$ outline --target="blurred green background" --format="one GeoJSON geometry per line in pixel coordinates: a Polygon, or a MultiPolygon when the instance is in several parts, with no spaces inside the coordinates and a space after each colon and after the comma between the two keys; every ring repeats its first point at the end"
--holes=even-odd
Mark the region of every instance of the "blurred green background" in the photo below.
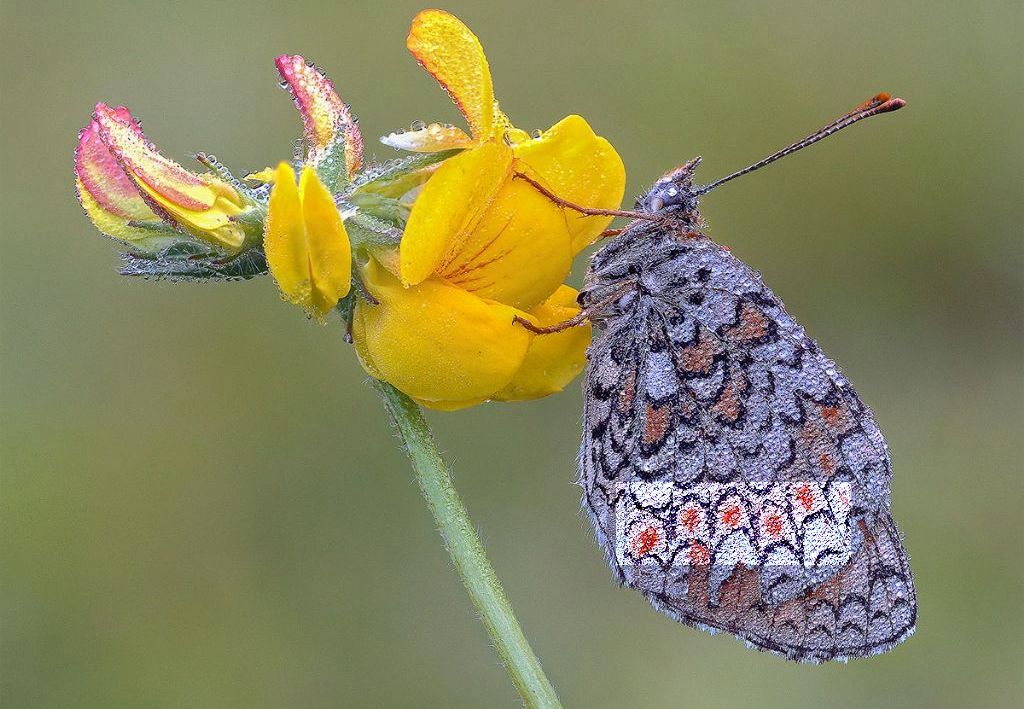
{"type": "MultiPolygon", "coordinates": [[[[71,168],[74,139],[97,100],[130,105],[165,153],[184,162],[190,151],[209,150],[240,171],[288,157],[300,121],[273,68],[275,54],[296,51],[319,62],[352,105],[377,157],[394,155],[373,138],[417,119],[457,119],[451,104],[405,52],[404,36],[418,2],[59,2],[3,0],[0,39],[2,251],[0,369],[2,412],[2,704],[12,708],[45,707],[514,707],[520,704],[454,575],[379,405],[336,325],[320,329],[280,301],[271,281],[199,286],[131,282],[116,276],[116,248],[95,234],[75,201],[71,168]]],[[[884,88],[907,98],[910,105],[716,192],[703,205],[712,236],[759,269],[794,314],[841,365],[878,416],[894,457],[893,501],[917,574],[921,624],[915,637],[885,657],[820,667],[795,665],[675,624],[614,583],[579,508],[574,467],[580,416],[579,388],[536,402],[431,416],[464,497],[524,625],[567,707],[851,707],[1020,706],[1022,694],[1022,272],[1022,9],[1018,3],[867,0],[853,3],[621,2],[447,3],[483,39],[503,106],[521,128],[546,127],[570,111],[582,114],[621,151],[632,196],[665,170],[701,153],[705,181],[745,165],[884,88]]]]}

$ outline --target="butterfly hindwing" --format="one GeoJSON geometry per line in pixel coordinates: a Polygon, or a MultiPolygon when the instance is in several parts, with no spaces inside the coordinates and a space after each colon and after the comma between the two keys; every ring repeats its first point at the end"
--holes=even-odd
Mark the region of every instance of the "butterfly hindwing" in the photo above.
{"type": "Polygon", "coordinates": [[[644,592],[654,606],[680,621],[694,626],[731,632],[759,649],[775,652],[794,660],[815,662],[873,655],[889,650],[912,633],[916,623],[916,599],[906,555],[894,522],[887,512],[859,521],[865,541],[848,564],[835,575],[806,593],[777,604],[765,602],[761,592],[758,568],[740,567],[722,584],[717,603],[711,603],[708,594],[707,567],[694,567],[686,596],[667,593],[644,592]]]}
{"type": "Polygon", "coordinates": [[[817,661],[885,650],[912,630],[916,612],[913,588],[900,538],[888,513],[891,467],[885,443],[871,414],[836,367],[805,334],[754,271],[705,237],[667,244],[655,234],[653,239],[625,240],[596,255],[587,284],[592,293],[622,292],[615,305],[594,317],[601,330],[588,353],[584,432],[580,469],[585,505],[618,579],[646,594],[654,605],[687,624],[730,631],[758,647],[797,659],[817,661]],[[882,617],[891,620],[890,632],[881,632],[882,617]],[[858,623],[857,607],[867,615],[858,623]]]}

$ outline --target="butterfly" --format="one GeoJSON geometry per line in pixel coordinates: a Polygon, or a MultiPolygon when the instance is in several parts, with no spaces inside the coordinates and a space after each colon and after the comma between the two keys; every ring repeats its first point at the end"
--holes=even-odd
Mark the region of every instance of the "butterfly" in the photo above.
{"type": "Polygon", "coordinates": [[[802,140],[742,170],[702,187],[693,182],[699,157],[659,178],[633,211],[591,210],[558,199],[530,176],[520,175],[549,197],[584,214],[627,216],[634,220],[594,255],[579,296],[581,315],[562,326],[530,329],[547,333],[588,320],[596,327],[585,374],[583,432],[578,464],[583,503],[617,581],[644,594],[655,608],[691,627],[734,634],[752,647],[798,661],[819,662],[874,655],[891,649],[914,632],[917,617],[916,596],[908,557],[890,510],[891,463],[887,446],[872,414],[837,367],[805,333],[755,271],[705,235],[697,202],[707,192],[866,118],[902,108],[904,100],[880,94],[802,140]]]}

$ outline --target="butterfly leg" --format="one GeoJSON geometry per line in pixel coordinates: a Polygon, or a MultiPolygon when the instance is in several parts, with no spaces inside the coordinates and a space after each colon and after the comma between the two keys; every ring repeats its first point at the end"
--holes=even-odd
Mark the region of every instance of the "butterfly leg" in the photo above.
{"type": "Polygon", "coordinates": [[[662,217],[638,211],[603,209],[584,207],[559,197],[531,177],[521,172],[514,172],[513,179],[522,179],[558,206],[572,210],[587,216],[603,216],[624,217],[636,220],[640,219],[652,221],[663,221],[662,217]]]}
{"type": "Polygon", "coordinates": [[[586,310],[581,310],[579,314],[570,319],[551,326],[544,327],[535,325],[528,320],[518,315],[514,316],[513,322],[536,334],[544,335],[557,333],[583,324],[587,321],[589,314],[586,310]]]}
{"type": "Polygon", "coordinates": [[[623,294],[635,285],[635,281],[630,279],[623,282],[608,298],[584,308],[574,317],[550,326],[539,326],[520,316],[514,316],[513,322],[536,334],[554,334],[583,324],[589,319],[591,312],[600,310],[619,299],[623,294]]]}

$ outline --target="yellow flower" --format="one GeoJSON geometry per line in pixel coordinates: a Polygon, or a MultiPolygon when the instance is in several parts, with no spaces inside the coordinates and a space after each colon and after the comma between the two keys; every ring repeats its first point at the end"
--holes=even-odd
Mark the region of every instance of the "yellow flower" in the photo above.
{"type": "Polygon", "coordinates": [[[161,225],[165,223],[194,235],[231,253],[239,252],[245,240],[245,232],[235,218],[249,208],[242,197],[230,184],[210,175],[196,175],[161,155],[145,137],[138,123],[125,107],[111,108],[100,102],[96,107],[93,120],[80,134],[75,163],[76,183],[80,199],[89,217],[101,231],[142,251],[157,251],[176,241],[174,235],[161,225]]]}
{"type": "Polygon", "coordinates": [[[539,337],[513,322],[516,315],[542,326],[564,321],[579,312],[573,289],[563,285],[574,256],[593,241],[611,220],[607,217],[588,217],[564,211],[514,174],[522,172],[568,201],[600,208],[617,208],[624,190],[624,168],[616,151],[579,116],[567,117],[534,139],[512,125],[495,104],[489,67],[477,37],[453,15],[430,9],[416,16],[406,43],[415,57],[449,93],[468,122],[471,136],[452,126],[435,125],[385,138],[386,144],[426,152],[462,147],[463,152],[445,161],[428,180],[414,203],[397,256],[375,253],[361,274],[374,303],[360,300],[354,313],[353,334],[361,361],[370,374],[387,381],[430,408],[456,409],[489,400],[534,399],[560,390],[580,372],[590,335],[589,325],[539,337]]]}
{"type": "Polygon", "coordinates": [[[285,299],[301,306],[322,323],[327,313],[349,292],[351,285],[351,255],[349,239],[333,197],[320,180],[314,168],[307,165],[303,170],[297,187],[295,173],[288,163],[281,163],[276,170],[265,225],[264,243],[268,265],[285,299]]]}

